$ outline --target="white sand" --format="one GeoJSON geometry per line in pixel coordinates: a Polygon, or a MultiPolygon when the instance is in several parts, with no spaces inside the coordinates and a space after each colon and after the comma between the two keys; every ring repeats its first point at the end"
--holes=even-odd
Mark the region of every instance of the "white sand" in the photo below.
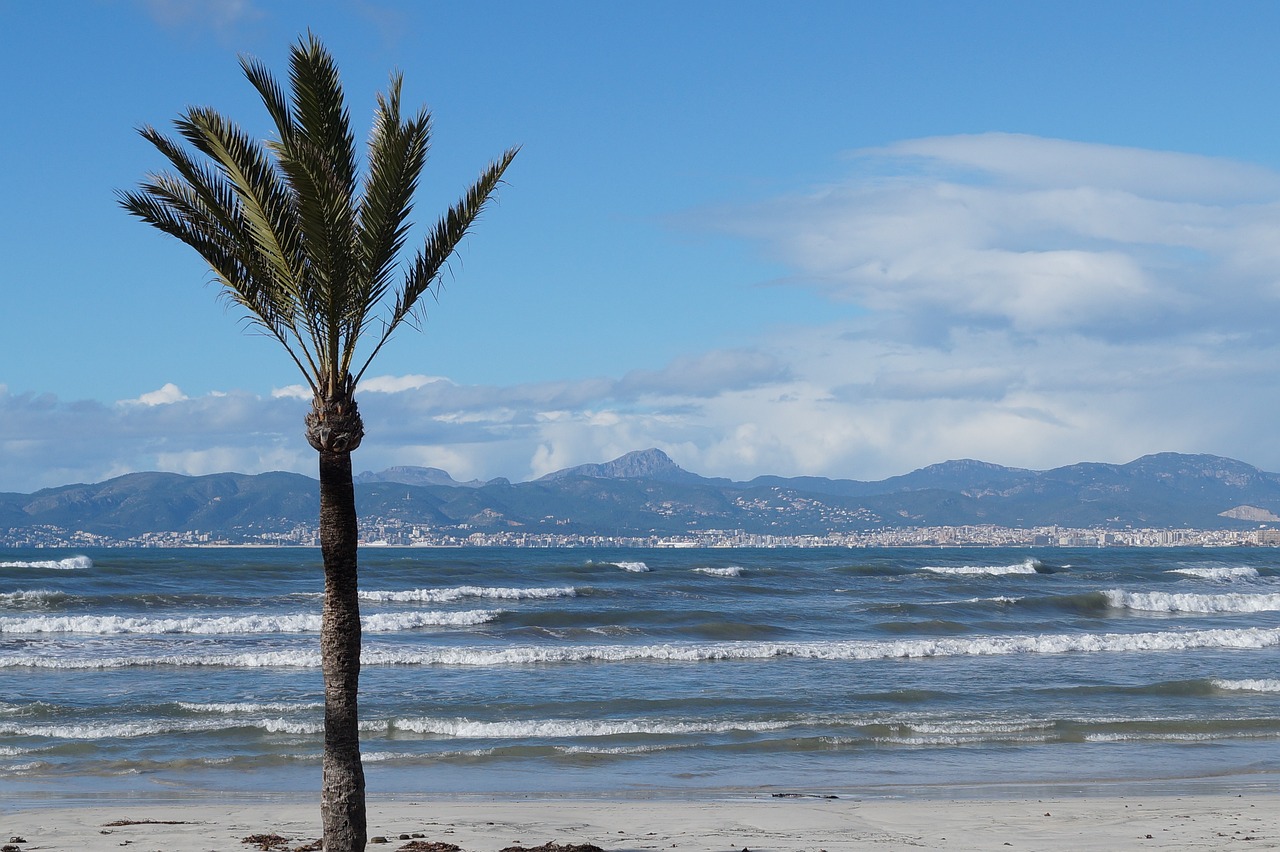
{"type": "MultiPolygon", "coordinates": [[[[644,799],[557,799],[371,802],[370,836],[386,836],[388,844],[370,844],[369,849],[391,852],[406,844],[402,833],[455,844],[468,852],[494,852],[510,845],[594,844],[612,852],[662,850],[736,852],[938,849],[965,850],[1101,850],[1280,849],[1280,791],[1228,795],[1107,796],[1006,800],[885,800],[749,797],[723,801],[644,799]]],[[[0,814],[0,843],[21,836],[21,851],[52,850],[117,851],[126,845],[139,852],[194,852],[256,849],[241,840],[253,834],[281,834],[291,841],[289,849],[318,838],[318,804],[254,804],[247,795],[245,801],[194,805],[172,804],[46,808],[0,814]],[[122,819],[184,821],[181,825],[145,824],[109,827],[105,824],[122,819]]]]}

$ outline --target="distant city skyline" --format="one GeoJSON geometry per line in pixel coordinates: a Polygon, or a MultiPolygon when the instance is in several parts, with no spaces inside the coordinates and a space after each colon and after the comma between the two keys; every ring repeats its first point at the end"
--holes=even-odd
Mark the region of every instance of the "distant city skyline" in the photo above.
{"type": "Polygon", "coordinates": [[[327,43],[340,65],[359,138],[390,70],[405,72],[405,103],[434,110],[435,140],[415,215],[420,232],[506,146],[524,146],[495,204],[474,227],[422,329],[398,334],[358,393],[369,437],[353,459],[358,472],[400,465],[438,466],[459,478],[519,480],[653,446],[702,476],[813,475],[873,481],[957,457],[1037,470],[1086,461],[1123,463],[1156,451],[1215,454],[1280,471],[1277,309],[1280,305],[1280,141],[1269,109],[1280,74],[1280,6],[1262,2],[824,2],[586,3],[263,2],[259,0],[87,0],[66,4],[6,4],[0,14],[10,135],[0,163],[4,308],[0,322],[0,491],[23,491],[137,471],[314,473],[315,455],[301,435],[306,396],[287,357],[248,331],[190,251],[128,218],[113,195],[162,165],[134,128],[167,125],[188,104],[210,104],[262,136],[268,123],[236,60],[249,53],[283,76],[287,47],[310,27],[327,43]]]}

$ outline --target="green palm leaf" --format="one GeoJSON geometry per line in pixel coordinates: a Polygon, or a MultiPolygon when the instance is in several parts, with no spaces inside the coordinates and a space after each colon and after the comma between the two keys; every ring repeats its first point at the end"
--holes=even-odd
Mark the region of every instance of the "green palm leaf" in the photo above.
{"type": "Polygon", "coordinates": [[[258,143],[222,114],[208,108],[191,107],[174,122],[179,140],[145,126],[138,131],[163,155],[174,171],[145,180],[135,192],[119,193],[120,203],[135,216],[192,246],[212,268],[230,298],[285,347],[320,399],[349,393],[401,322],[420,318],[419,299],[438,284],[440,272],[492,195],[517,151],[507,151],[430,230],[399,282],[395,281],[412,225],[410,214],[430,145],[431,119],[426,109],[402,116],[402,75],[393,74],[387,92],[377,98],[363,178],[358,174],[356,145],[336,63],[313,33],[291,47],[288,92],[259,61],[241,58],[242,71],[257,91],[276,128],[278,138],[258,143]],[[350,378],[358,346],[376,328],[370,350],[354,378],[350,378]]]}

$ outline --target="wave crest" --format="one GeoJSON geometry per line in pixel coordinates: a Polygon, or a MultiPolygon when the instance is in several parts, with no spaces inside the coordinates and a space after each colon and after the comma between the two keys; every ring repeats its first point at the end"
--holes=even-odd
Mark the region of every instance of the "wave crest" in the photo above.
{"type": "Polygon", "coordinates": [[[922,566],[919,570],[932,573],[954,575],[981,575],[998,576],[1020,574],[1033,574],[1042,572],[1044,567],[1037,559],[1029,558],[1020,563],[1013,565],[989,566],[922,566]]]}
{"type": "Polygon", "coordinates": [[[734,731],[768,731],[786,729],[792,723],[781,721],[711,721],[687,722],[634,719],[532,720],[476,721],[466,719],[418,718],[414,719],[396,719],[391,726],[394,730],[467,739],[603,737],[626,735],[662,735],[700,733],[720,733],[734,731]]]}
{"type": "Polygon", "coordinates": [[[1210,681],[1215,688],[1226,691],[1239,691],[1273,693],[1280,692],[1280,680],[1274,679],[1215,680],[1210,681]]]}
{"type": "MultiPolygon", "coordinates": [[[[832,661],[854,661],[911,658],[1039,654],[1138,652],[1173,652],[1204,649],[1256,650],[1280,646],[1280,627],[1104,634],[1080,633],[921,639],[886,641],[855,640],[811,642],[732,642],[708,644],[666,644],[642,646],[590,645],[554,647],[536,646],[493,648],[469,647],[414,649],[388,647],[366,648],[361,658],[365,666],[460,666],[479,667],[571,663],[620,663],[640,661],[700,662],[786,658],[832,661]]],[[[102,669],[141,666],[200,666],[246,668],[295,667],[319,667],[321,655],[310,650],[199,655],[195,654],[144,655],[101,658],[80,658],[49,654],[11,654],[0,656],[0,668],[28,667],[75,669],[102,669]]]]}
{"type": "Polygon", "coordinates": [[[739,566],[729,566],[727,567],[699,567],[692,569],[694,572],[714,576],[735,578],[741,576],[745,570],[739,566]]]}
{"type": "Polygon", "coordinates": [[[382,602],[445,603],[467,598],[475,598],[501,600],[549,599],[577,596],[577,590],[572,587],[526,588],[512,588],[463,586],[451,588],[417,589],[400,591],[382,591],[376,590],[359,592],[359,598],[363,600],[382,602]]]}
{"type": "MultiPolygon", "coordinates": [[[[321,629],[322,616],[318,614],[287,614],[231,617],[148,618],[115,616],[51,616],[24,618],[14,617],[0,618],[0,634],[76,633],[102,635],[133,634],[201,634],[205,635],[314,633],[321,629]]],[[[501,610],[473,610],[457,612],[440,612],[382,613],[365,616],[361,620],[363,630],[369,632],[395,632],[423,627],[472,626],[492,621],[501,614],[501,610]]]]}
{"type": "Polygon", "coordinates": [[[34,568],[60,570],[82,570],[94,567],[94,563],[89,557],[81,555],[58,560],[14,561],[0,562],[0,568],[34,568]]]}
{"type": "Polygon", "coordinates": [[[1247,594],[1243,593],[1209,594],[1150,592],[1129,592],[1121,590],[1110,590],[1103,593],[1112,608],[1151,612],[1184,613],[1250,613],[1275,611],[1280,610],[1280,594],[1247,594]]]}
{"type": "Polygon", "coordinates": [[[70,596],[64,592],[45,589],[36,589],[34,590],[21,590],[13,592],[0,593],[0,608],[23,609],[36,609],[47,608],[53,604],[66,601],[70,596]]]}
{"type": "Polygon", "coordinates": [[[1231,581],[1241,579],[1254,579],[1260,577],[1257,569],[1250,567],[1191,567],[1170,570],[1166,573],[1219,581],[1231,581]]]}

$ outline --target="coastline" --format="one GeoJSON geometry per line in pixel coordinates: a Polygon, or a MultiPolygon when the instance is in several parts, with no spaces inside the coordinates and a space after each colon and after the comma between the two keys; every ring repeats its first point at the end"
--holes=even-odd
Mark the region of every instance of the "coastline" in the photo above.
{"type": "MultiPolygon", "coordinates": [[[[956,798],[937,787],[938,798],[825,797],[799,794],[783,797],[758,793],[716,798],[613,797],[371,798],[369,805],[369,830],[372,849],[398,850],[411,844],[448,843],[470,852],[496,852],[516,845],[530,850],[548,843],[567,845],[591,844],[609,852],[668,849],[803,852],[905,848],[1078,850],[1222,848],[1248,840],[1248,848],[1280,848],[1280,789],[1271,788],[1164,795],[1121,789],[1099,794],[956,798]]],[[[280,801],[249,795],[200,804],[129,801],[85,807],[42,807],[4,813],[2,833],[23,852],[58,849],[104,852],[126,846],[169,852],[265,848],[244,842],[245,838],[278,836],[274,849],[295,849],[319,838],[319,802],[280,801]]]]}

